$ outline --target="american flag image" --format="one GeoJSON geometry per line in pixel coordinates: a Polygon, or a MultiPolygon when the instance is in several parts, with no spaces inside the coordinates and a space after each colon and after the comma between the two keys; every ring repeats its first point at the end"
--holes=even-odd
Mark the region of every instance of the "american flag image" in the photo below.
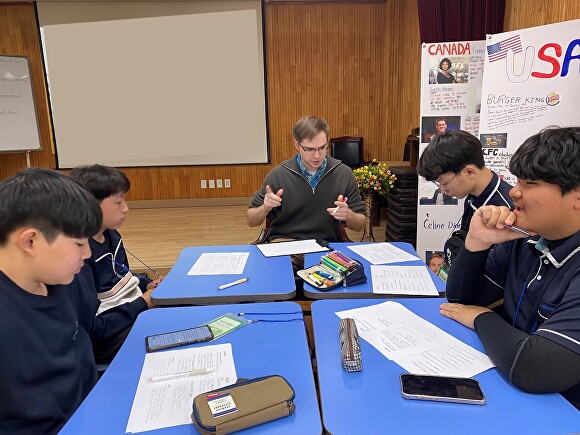
{"type": "Polygon", "coordinates": [[[492,62],[505,58],[509,49],[513,50],[515,54],[522,51],[522,47],[521,42],[520,35],[517,35],[504,40],[488,46],[487,51],[489,61],[492,62]]]}

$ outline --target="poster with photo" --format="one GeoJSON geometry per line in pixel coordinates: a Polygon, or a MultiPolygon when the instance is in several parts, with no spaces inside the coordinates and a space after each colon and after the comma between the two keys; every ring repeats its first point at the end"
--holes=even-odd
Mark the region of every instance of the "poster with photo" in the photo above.
{"type": "Polygon", "coordinates": [[[482,108],[480,116],[480,138],[485,148],[495,141],[494,150],[490,156],[490,168],[505,178],[508,183],[513,184],[517,181],[508,170],[510,158],[525,139],[550,125],[569,126],[580,124],[577,105],[580,95],[580,19],[492,35],[486,40],[485,76],[482,86],[482,108]]]}
{"type": "MultiPolygon", "coordinates": [[[[422,47],[421,80],[421,108],[420,155],[435,135],[458,129],[466,130],[479,138],[479,121],[481,105],[481,89],[483,78],[483,68],[485,56],[485,41],[466,41],[446,43],[424,43],[422,47]]],[[[453,231],[459,228],[463,207],[463,201],[443,194],[436,184],[419,176],[417,222],[417,250],[427,263],[427,253],[442,251],[445,241],[453,231]]]]}

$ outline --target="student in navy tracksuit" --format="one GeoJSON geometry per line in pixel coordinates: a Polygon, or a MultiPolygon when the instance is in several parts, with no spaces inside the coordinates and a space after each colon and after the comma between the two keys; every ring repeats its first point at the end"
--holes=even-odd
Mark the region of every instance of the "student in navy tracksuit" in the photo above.
{"type": "Polygon", "coordinates": [[[464,246],[456,258],[447,283],[447,297],[450,302],[440,306],[442,314],[476,330],[488,354],[502,374],[512,383],[523,390],[536,393],[548,393],[559,392],[580,410],[580,127],[546,129],[526,140],[513,156],[510,163],[510,171],[518,177],[518,182],[510,192],[515,208],[512,212],[508,207],[482,206],[472,219],[464,246]],[[503,299],[503,311],[501,316],[484,307],[503,299]],[[528,237],[505,227],[513,224],[535,235],[528,237]]]}
{"type": "Polygon", "coordinates": [[[101,213],[98,202],[88,193],[63,174],[47,169],[28,169],[0,182],[0,434],[52,434],[58,432],[85,398],[97,381],[97,374],[91,345],[90,334],[96,309],[86,302],[84,290],[77,274],[90,254],[88,239],[97,232],[101,224],[101,213]]]}
{"type": "Polygon", "coordinates": [[[444,249],[445,262],[444,267],[449,270],[454,259],[462,245],[475,210],[484,205],[504,206],[512,208],[513,202],[509,196],[509,192],[512,186],[502,179],[495,173],[485,166],[481,142],[474,136],[466,131],[454,130],[434,137],[421,156],[417,167],[419,175],[423,176],[426,180],[434,182],[443,194],[461,199],[465,198],[463,214],[461,218],[460,231],[456,232],[446,243],[444,249]]]}
{"type": "Polygon", "coordinates": [[[160,280],[153,281],[135,275],[130,271],[127,257],[118,228],[124,223],[128,209],[125,199],[125,194],[130,188],[130,181],[124,173],[116,168],[96,164],[87,166],[80,166],[73,169],[70,174],[71,178],[94,195],[100,203],[103,217],[101,228],[89,241],[92,256],[85,261],[85,267],[81,270],[80,279],[87,283],[94,284],[84,286],[91,294],[87,296],[98,309],[91,336],[97,363],[109,363],[124,341],[138,314],[152,307],[150,295],[160,280]]]}

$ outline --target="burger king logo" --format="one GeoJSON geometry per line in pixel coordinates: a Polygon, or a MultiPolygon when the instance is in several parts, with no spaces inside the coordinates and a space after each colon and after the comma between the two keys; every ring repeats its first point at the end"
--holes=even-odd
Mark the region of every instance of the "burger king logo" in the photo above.
{"type": "Polygon", "coordinates": [[[557,105],[560,101],[560,94],[556,92],[552,92],[547,95],[546,100],[547,105],[552,106],[553,106],[557,105]]]}

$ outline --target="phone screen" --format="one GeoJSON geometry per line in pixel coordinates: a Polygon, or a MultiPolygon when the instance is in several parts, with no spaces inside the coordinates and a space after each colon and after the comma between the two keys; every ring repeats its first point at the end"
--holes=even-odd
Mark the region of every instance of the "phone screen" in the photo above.
{"type": "Polygon", "coordinates": [[[477,380],[470,378],[461,378],[421,375],[402,374],[400,378],[403,397],[410,399],[415,399],[459,402],[481,404],[485,403],[485,397],[477,380]]]}
{"type": "Polygon", "coordinates": [[[147,352],[175,347],[182,346],[194,343],[212,340],[214,335],[208,325],[204,325],[198,327],[145,337],[147,352]]]}

